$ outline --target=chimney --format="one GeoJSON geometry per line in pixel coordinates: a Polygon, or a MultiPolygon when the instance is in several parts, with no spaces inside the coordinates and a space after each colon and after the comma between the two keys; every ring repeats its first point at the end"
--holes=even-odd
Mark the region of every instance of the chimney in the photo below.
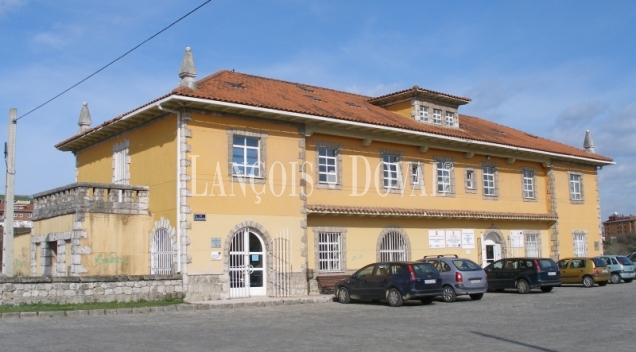
{"type": "Polygon", "coordinates": [[[194,79],[197,74],[192,55],[190,47],[186,47],[185,52],[181,66],[179,76],[181,79],[179,86],[184,86],[194,90],[197,88],[194,79]]]}
{"type": "Polygon", "coordinates": [[[593,154],[595,154],[594,145],[591,135],[589,130],[586,130],[586,133],[584,141],[584,147],[586,152],[593,154]]]}
{"type": "Polygon", "coordinates": [[[79,134],[80,134],[90,129],[90,126],[92,122],[88,107],[86,102],[84,102],[81,111],[79,119],[78,124],[80,127],[78,133],[79,134]]]}

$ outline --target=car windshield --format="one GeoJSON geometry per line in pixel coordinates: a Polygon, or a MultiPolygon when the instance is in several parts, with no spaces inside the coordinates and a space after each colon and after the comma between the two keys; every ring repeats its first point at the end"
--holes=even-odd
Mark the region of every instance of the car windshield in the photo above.
{"type": "Polygon", "coordinates": [[[412,264],[413,269],[416,274],[425,274],[436,273],[437,271],[434,267],[433,265],[426,263],[423,263],[419,264],[412,264]]]}
{"type": "Polygon", "coordinates": [[[607,263],[603,260],[600,258],[593,258],[592,260],[594,263],[596,267],[607,267],[607,263]]]}
{"type": "Polygon", "coordinates": [[[477,264],[470,260],[462,259],[455,259],[457,260],[452,260],[452,262],[458,270],[463,271],[473,271],[482,270],[482,268],[477,264]]]}
{"type": "Polygon", "coordinates": [[[539,262],[539,264],[542,269],[546,269],[548,268],[557,266],[555,262],[550,259],[541,259],[537,261],[539,262]]]}
{"type": "Polygon", "coordinates": [[[623,265],[633,265],[633,262],[628,258],[624,256],[619,256],[615,258],[623,265]]]}

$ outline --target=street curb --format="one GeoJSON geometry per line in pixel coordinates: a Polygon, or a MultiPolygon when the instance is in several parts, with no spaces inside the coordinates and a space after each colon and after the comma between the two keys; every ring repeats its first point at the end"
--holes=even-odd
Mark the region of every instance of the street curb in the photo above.
{"type": "Polygon", "coordinates": [[[10,312],[0,314],[1,319],[51,318],[68,317],[117,315],[146,314],[170,312],[222,310],[244,308],[252,308],[307,304],[322,303],[328,303],[333,302],[332,296],[323,296],[321,297],[283,298],[276,300],[255,301],[243,302],[232,302],[231,300],[220,302],[215,300],[213,303],[179,304],[166,306],[133,308],[106,309],[84,310],[52,311],[26,312],[10,312]]]}

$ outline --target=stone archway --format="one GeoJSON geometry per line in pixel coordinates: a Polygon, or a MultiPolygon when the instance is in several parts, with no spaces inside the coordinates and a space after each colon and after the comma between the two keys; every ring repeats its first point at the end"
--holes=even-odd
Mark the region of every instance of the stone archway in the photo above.
{"type": "MultiPolygon", "coordinates": [[[[251,221],[245,221],[236,225],[228,232],[224,244],[223,269],[224,273],[222,281],[222,291],[221,298],[225,299],[230,298],[231,289],[230,280],[230,260],[233,240],[236,235],[242,231],[247,230],[255,233],[262,241],[264,247],[263,251],[265,255],[265,266],[263,269],[268,282],[272,272],[272,260],[271,237],[266,229],[258,223],[251,221]]],[[[266,286],[267,296],[271,296],[272,285],[265,281],[266,286]]]]}
{"type": "Polygon", "coordinates": [[[506,258],[507,256],[507,247],[504,235],[500,230],[493,226],[492,226],[483,233],[485,234],[482,240],[481,256],[482,260],[482,265],[487,265],[487,264],[499,259],[506,258]]]}
{"type": "Polygon", "coordinates": [[[403,252],[405,257],[396,260],[411,260],[411,248],[409,238],[406,232],[399,226],[392,225],[383,229],[378,237],[376,248],[376,261],[380,262],[385,259],[392,261],[397,259],[389,258],[387,259],[386,256],[392,257],[394,256],[387,252],[393,252],[399,256],[399,252],[403,252]]]}
{"type": "Polygon", "coordinates": [[[174,265],[177,264],[178,259],[177,240],[175,228],[170,225],[170,221],[162,216],[158,221],[156,221],[149,235],[148,249],[149,251],[149,270],[150,274],[165,274],[174,273],[175,271],[174,265]],[[171,257],[171,260],[165,260],[171,257]]]}

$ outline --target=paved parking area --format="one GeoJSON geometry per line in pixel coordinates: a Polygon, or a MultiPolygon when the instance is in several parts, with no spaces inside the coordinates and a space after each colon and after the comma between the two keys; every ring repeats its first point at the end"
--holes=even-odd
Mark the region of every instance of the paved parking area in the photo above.
{"type": "Polygon", "coordinates": [[[63,317],[31,319],[0,319],[0,351],[8,351],[286,351],[388,351],[626,351],[633,351],[636,346],[636,310],[634,306],[636,295],[636,282],[588,289],[574,286],[557,288],[551,293],[536,291],[523,296],[512,292],[486,294],[482,301],[477,302],[461,297],[453,304],[437,301],[427,307],[413,301],[400,308],[392,308],[384,304],[353,303],[348,305],[333,303],[321,303],[214,310],[177,311],[151,314],[63,317]]]}

